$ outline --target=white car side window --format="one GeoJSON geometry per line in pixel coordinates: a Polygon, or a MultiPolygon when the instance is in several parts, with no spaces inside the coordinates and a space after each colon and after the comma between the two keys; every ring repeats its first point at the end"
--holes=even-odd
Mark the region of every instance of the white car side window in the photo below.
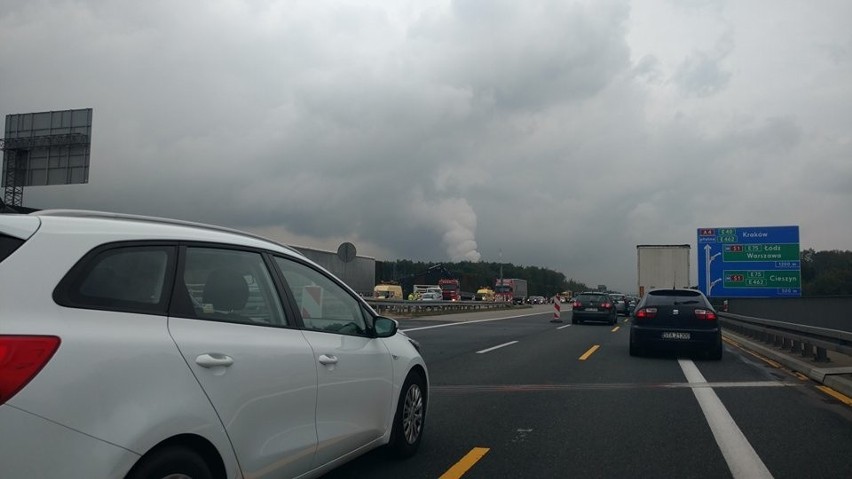
{"type": "Polygon", "coordinates": [[[262,257],[259,253],[212,248],[190,247],[187,251],[182,279],[190,298],[193,311],[189,315],[197,318],[260,325],[287,325],[281,302],[262,257]]]}
{"type": "Polygon", "coordinates": [[[320,272],[299,263],[284,258],[276,257],[276,261],[296,301],[306,329],[344,334],[367,336],[367,329],[360,303],[337,284],[320,272]]]}

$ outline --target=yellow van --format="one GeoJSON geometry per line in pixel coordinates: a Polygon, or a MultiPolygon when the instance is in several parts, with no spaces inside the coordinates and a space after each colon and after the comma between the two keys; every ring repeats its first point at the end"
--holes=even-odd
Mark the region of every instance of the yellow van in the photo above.
{"type": "Polygon", "coordinates": [[[480,301],[495,301],[495,293],[493,289],[486,287],[478,289],[475,296],[475,300],[480,301]]]}
{"type": "Polygon", "coordinates": [[[402,300],[403,298],[401,285],[391,284],[379,284],[374,287],[373,297],[377,299],[385,299],[402,300]]]}

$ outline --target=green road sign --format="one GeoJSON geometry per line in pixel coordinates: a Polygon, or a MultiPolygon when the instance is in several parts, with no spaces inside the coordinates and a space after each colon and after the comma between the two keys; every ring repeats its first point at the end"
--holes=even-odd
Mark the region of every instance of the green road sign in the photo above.
{"type": "Polygon", "coordinates": [[[770,270],[758,271],[753,270],[749,271],[724,271],[724,288],[753,288],[757,287],[778,288],[801,288],[801,282],[800,271],[791,270],[770,270]]]}
{"type": "Polygon", "coordinates": [[[744,262],[767,261],[799,261],[799,244],[734,244],[724,246],[723,255],[723,261],[728,262],[744,262]]]}

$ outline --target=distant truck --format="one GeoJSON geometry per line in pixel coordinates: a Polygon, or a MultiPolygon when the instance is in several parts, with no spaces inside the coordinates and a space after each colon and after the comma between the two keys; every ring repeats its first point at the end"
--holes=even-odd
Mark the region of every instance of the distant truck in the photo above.
{"type": "Polygon", "coordinates": [[[650,290],[661,288],[690,288],[690,265],[691,247],[688,243],[679,245],[637,245],[638,285],[638,292],[640,297],[650,290]]]}
{"type": "Polygon", "coordinates": [[[573,291],[569,290],[568,290],[560,292],[556,295],[561,303],[565,303],[570,302],[573,298],[573,291]]]}
{"type": "Polygon", "coordinates": [[[527,295],[527,281],[523,279],[511,278],[513,279],[497,279],[495,283],[495,300],[500,301],[511,302],[515,304],[522,304],[525,302],[527,295]]]}
{"type": "Polygon", "coordinates": [[[442,291],[442,298],[446,301],[456,301],[471,300],[474,298],[474,294],[462,291],[459,279],[449,279],[445,278],[443,279],[439,279],[438,284],[442,291]]]}

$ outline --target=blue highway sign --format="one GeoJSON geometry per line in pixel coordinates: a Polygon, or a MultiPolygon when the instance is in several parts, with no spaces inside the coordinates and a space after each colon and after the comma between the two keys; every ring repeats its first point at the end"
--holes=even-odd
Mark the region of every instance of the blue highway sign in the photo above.
{"type": "Polygon", "coordinates": [[[763,227],[698,228],[697,232],[699,289],[709,297],[801,297],[801,270],[798,226],[763,227]]]}

